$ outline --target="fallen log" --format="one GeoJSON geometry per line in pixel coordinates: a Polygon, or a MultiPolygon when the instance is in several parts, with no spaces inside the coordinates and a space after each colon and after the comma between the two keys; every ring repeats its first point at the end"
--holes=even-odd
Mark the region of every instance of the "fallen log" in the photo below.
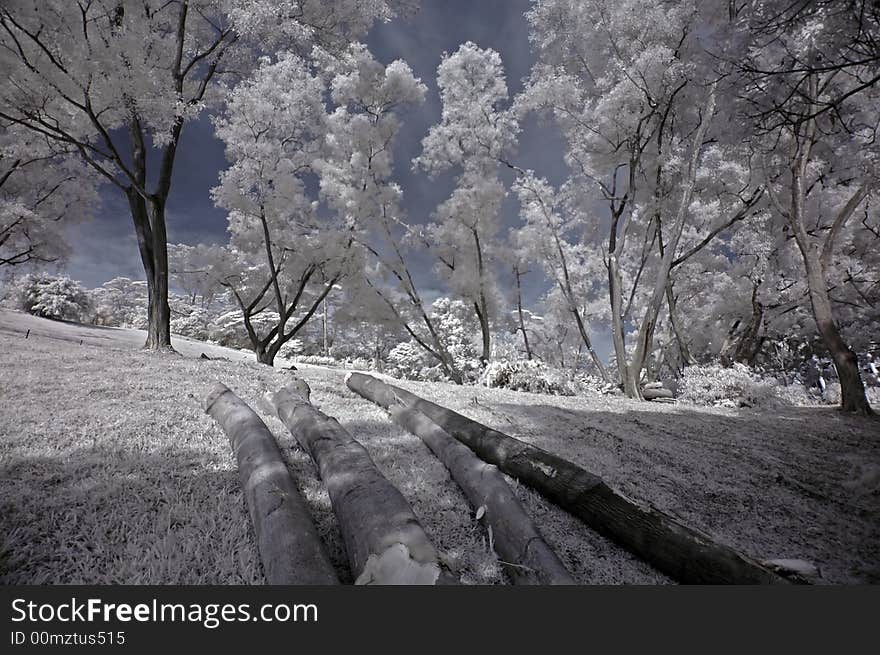
{"type": "Polygon", "coordinates": [[[309,386],[303,380],[294,380],[289,386],[274,393],[266,393],[266,399],[282,421],[315,463],[326,486],[341,531],[356,584],[458,584],[457,580],[441,565],[438,554],[403,495],[380,473],[366,449],[349,434],[336,420],[322,413],[309,402],[309,386]]]}
{"type": "Polygon", "coordinates": [[[217,421],[227,435],[238,463],[239,475],[253,526],[266,580],[269,584],[290,585],[323,585],[338,584],[338,579],[313,522],[305,501],[298,491],[283,459],[277,443],[265,424],[254,411],[223,384],[218,384],[205,400],[205,411],[217,421]]]}
{"type": "Polygon", "coordinates": [[[611,489],[601,478],[562,458],[481,424],[399,388],[364,374],[352,373],[346,379],[347,386],[353,391],[385,408],[403,404],[422,413],[489,463],[497,465],[502,471],[528,485],[596,530],[679,582],[690,584],[784,584],[790,581],[729,547],[717,543],[708,535],[684,526],[671,517],[651,507],[638,504],[611,489]]]}
{"type": "Polygon", "coordinates": [[[660,387],[649,388],[647,387],[642,390],[643,399],[647,400],[668,399],[672,399],[674,394],[671,390],[660,387]]]}
{"type": "Polygon", "coordinates": [[[478,518],[490,534],[490,540],[514,583],[518,584],[547,585],[553,584],[574,585],[575,581],[549,545],[545,542],[497,467],[482,461],[467,447],[452,437],[420,412],[401,405],[393,405],[389,409],[394,420],[408,431],[421,438],[447,468],[477,512],[478,518]]]}

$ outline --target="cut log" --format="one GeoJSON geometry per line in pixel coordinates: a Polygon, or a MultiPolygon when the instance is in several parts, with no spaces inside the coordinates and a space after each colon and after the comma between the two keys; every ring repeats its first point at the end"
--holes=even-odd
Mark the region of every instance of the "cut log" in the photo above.
{"type": "Polygon", "coordinates": [[[664,388],[649,388],[645,387],[642,392],[644,399],[648,400],[667,399],[673,398],[673,393],[671,390],[664,388]]]}
{"type": "Polygon", "coordinates": [[[442,565],[437,552],[405,498],[378,470],[366,449],[349,434],[336,420],[322,413],[309,402],[309,386],[303,380],[294,380],[289,386],[274,393],[266,393],[266,399],[274,408],[278,416],[313,460],[326,486],[341,531],[356,584],[458,584],[457,580],[442,565]]]}
{"type": "Polygon", "coordinates": [[[593,528],[679,582],[690,584],[783,584],[789,581],[753,560],[724,545],[717,543],[708,535],[684,526],[671,517],[651,507],[638,504],[614,491],[597,476],[569,461],[483,425],[404,390],[364,374],[352,373],[345,379],[349,389],[386,408],[403,404],[422,413],[489,463],[495,464],[506,473],[531,487],[593,528]]]}
{"type": "Polygon", "coordinates": [[[218,384],[205,401],[205,411],[218,422],[229,438],[238,465],[240,478],[253,526],[266,580],[269,584],[288,585],[325,585],[338,584],[338,579],[304,500],[297,489],[284,461],[277,443],[265,424],[255,412],[224,385],[218,384]]]}
{"type": "Polygon", "coordinates": [[[481,460],[467,447],[455,439],[420,412],[401,405],[393,405],[389,409],[394,420],[405,429],[421,438],[447,468],[477,512],[477,517],[492,536],[491,540],[509,575],[515,584],[548,585],[552,584],[573,585],[575,581],[555,553],[543,539],[498,468],[481,460]]]}

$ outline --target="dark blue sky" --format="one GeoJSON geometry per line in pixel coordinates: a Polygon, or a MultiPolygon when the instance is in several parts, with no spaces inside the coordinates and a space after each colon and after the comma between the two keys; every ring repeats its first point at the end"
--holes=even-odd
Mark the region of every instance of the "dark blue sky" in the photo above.
{"type": "MultiPolygon", "coordinates": [[[[420,153],[420,142],[440,116],[440,104],[435,81],[436,70],[444,51],[453,52],[466,40],[501,52],[512,96],[519,92],[533,62],[524,15],[530,4],[530,0],[423,0],[421,10],[413,17],[374,27],[367,40],[371,50],[383,64],[403,58],[429,88],[426,104],[403,115],[404,124],[397,143],[395,176],[404,190],[404,207],[411,222],[427,222],[436,206],[448,196],[453,187],[453,174],[436,179],[412,171],[410,161],[420,153]]],[[[169,241],[187,243],[222,243],[227,240],[225,214],[213,206],[208,192],[226,164],[221,143],[215,137],[208,117],[186,126],[175,167],[172,191],[167,208],[169,241]]],[[[144,278],[126,201],[116,188],[105,187],[101,212],[92,222],[71,228],[71,238],[74,249],[67,271],[88,286],[97,286],[116,275],[144,278]]],[[[525,127],[517,160],[523,167],[535,169],[556,182],[563,178],[562,144],[556,130],[530,121],[525,127]]],[[[505,230],[518,222],[518,203],[510,196],[503,206],[505,230]]],[[[414,262],[420,286],[432,287],[431,262],[414,262]]],[[[536,274],[528,283],[527,296],[534,301],[544,284],[536,274]]]]}

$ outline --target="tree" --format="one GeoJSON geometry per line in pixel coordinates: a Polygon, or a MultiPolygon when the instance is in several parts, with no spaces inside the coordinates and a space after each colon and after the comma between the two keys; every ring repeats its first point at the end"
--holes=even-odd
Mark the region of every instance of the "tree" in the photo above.
{"type": "Polygon", "coordinates": [[[252,78],[239,85],[230,95],[226,112],[215,120],[217,136],[224,141],[231,166],[221,174],[220,185],[213,190],[215,203],[229,211],[230,246],[222,251],[229,273],[215,278],[230,289],[240,309],[258,361],[271,365],[280,347],[300,330],[341,275],[345,253],[336,250],[341,237],[344,251],[345,235],[333,234],[321,224],[301,178],[319,152],[324,135],[325,113],[323,103],[324,83],[301,57],[288,52],[275,61],[265,58],[252,78]],[[266,334],[258,334],[251,319],[271,306],[278,320],[266,334]],[[288,329],[287,324],[301,308],[306,313],[288,329]]]}
{"type": "Polygon", "coordinates": [[[94,322],[100,325],[138,328],[143,330],[146,326],[146,318],[144,310],[147,304],[147,283],[143,281],[134,281],[126,277],[117,277],[105,282],[101,287],[91,290],[91,299],[94,310],[94,322]]]}
{"type": "Polygon", "coordinates": [[[514,189],[519,198],[524,225],[512,234],[515,250],[521,258],[539,263],[548,277],[554,282],[567,311],[573,319],[579,336],[600,376],[607,382],[610,378],[595,350],[589,332],[589,320],[584,311],[584,301],[596,292],[595,283],[600,272],[591,267],[598,259],[585,255],[585,249],[577,245],[583,237],[583,225],[576,217],[577,211],[565,212],[564,203],[569,194],[554,189],[545,179],[536,177],[531,171],[517,179],[514,189]]]}
{"type": "Polygon", "coordinates": [[[318,169],[322,197],[352,229],[352,234],[359,247],[373,261],[363,267],[363,281],[387,309],[388,314],[429,356],[437,360],[447,377],[458,383],[464,379],[438,330],[429,308],[422,299],[404,253],[407,241],[413,234],[400,207],[402,189],[391,181],[393,145],[400,123],[396,113],[401,106],[422,103],[426,88],[403,61],[396,61],[383,68],[364,52],[355,54],[359,65],[333,82],[334,100],[343,104],[329,118],[331,137],[326,156],[314,163],[318,169]]]}
{"type": "Polygon", "coordinates": [[[363,45],[354,45],[345,55],[309,61],[293,53],[281,54],[276,61],[265,59],[252,79],[238,86],[230,96],[228,110],[216,122],[217,132],[227,145],[227,156],[232,163],[214,192],[215,202],[229,211],[230,246],[223,251],[225,273],[214,278],[233,292],[259,361],[271,364],[282,345],[296,335],[312,317],[338,282],[358,267],[357,235],[381,205],[390,168],[390,155],[382,152],[394,136],[394,120],[377,120],[397,105],[419,99],[421,86],[403,62],[381,67],[363,45]],[[317,174],[332,213],[321,212],[304,176],[317,174]],[[266,333],[258,333],[250,319],[271,307],[278,319],[266,333]],[[328,92],[336,108],[328,114],[324,97],[328,92]]]}
{"type": "Polygon", "coordinates": [[[69,155],[55,154],[45,138],[20,128],[0,126],[0,266],[12,266],[29,263],[47,263],[58,262],[65,256],[68,248],[63,233],[63,228],[87,217],[98,202],[93,177],[80,162],[69,155]]]}
{"type": "Polygon", "coordinates": [[[701,44],[700,34],[713,19],[712,9],[688,3],[661,3],[631,0],[613,5],[596,1],[540,0],[528,14],[539,56],[527,88],[518,102],[521,112],[537,110],[554,117],[566,140],[566,160],[572,170],[571,192],[581,196],[574,205],[597,242],[603,243],[612,334],[617,372],[627,395],[641,398],[640,383],[643,370],[655,350],[654,335],[663,305],[674,299],[672,270],[747,215],[762,196],[762,190],[751,181],[742,187],[725,189],[711,183],[699,188],[700,163],[708,158],[710,143],[721,159],[734,161],[743,156],[741,149],[723,147],[711,129],[717,103],[719,72],[701,44]],[[684,248],[683,235],[697,235],[694,247],[684,248]],[[712,222],[699,216],[713,201],[712,222]],[[627,334],[635,331],[634,348],[627,347],[627,334]],[[597,202],[603,213],[596,216],[597,202]]]}
{"type": "Polygon", "coordinates": [[[438,85],[443,106],[440,123],[432,127],[423,141],[423,153],[413,162],[433,174],[454,168],[461,171],[453,194],[437,208],[433,222],[425,230],[426,242],[437,258],[439,271],[455,294],[473,306],[480,327],[482,348],[481,361],[484,367],[488,364],[491,353],[491,324],[497,315],[499,300],[493,243],[497,241],[499,212],[505,191],[498,174],[499,161],[504,161],[515,144],[518,126],[511,112],[501,109],[499,105],[507,101],[508,93],[501,57],[493,50],[480,48],[468,41],[452,55],[445,55],[438,69],[438,85]]]}
{"type": "Polygon", "coordinates": [[[246,72],[255,58],[248,45],[297,48],[306,52],[315,44],[336,52],[355,35],[363,33],[375,19],[390,19],[398,2],[339,0],[316,2],[253,0],[92,0],[88,2],[9,0],[0,7],[0,63],[7,80],[0,92],[0,118],[41,135],[59,149],[76,151],[84,162],[127,197],[148,285],[148,324],[146,348],[170,348],[166,211],[177,152],[184,126],[220,98],[221,80],[246,72]]]}
{"type": "Polygon", "coordinates": [[[740,97],[756,131],[755,146],[762,155],[773,207],[785,220],[803,259],[811,308],[819,332],[835,363],[842,388],[841,409],[865,415],[873,413],[867,401],[856,354],[842,336],[829,286],[844,231],[857,214],[877,194],[879,150],[877,142],[880,99],[878,67],[880,28],[877,8],[863,2],[847,1],[839,3],[805,2],[779,13],[768,3],[757,3],[738,15],[738,27],[752,35],[737,65],[745,83],[740,97]]]}
{"type": "Polygon", "coordinates": [[[45,318],[58,320],[81,321],[87,317],[90,309],[90,300],[87,291],[77,282],[66,276],[55,276],[44,274],[29,274],[20,280],[18,285],[19,307],[28,313],[45,318]]]}

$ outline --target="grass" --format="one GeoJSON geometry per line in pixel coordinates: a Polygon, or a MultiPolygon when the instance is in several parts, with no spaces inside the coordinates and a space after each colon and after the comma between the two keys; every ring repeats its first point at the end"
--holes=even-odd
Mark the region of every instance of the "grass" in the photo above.
{"type": "MultiPolygon", "coordinates": [[[[259,401],[264,390],[280,387],[294,372],[258,365],[242,353],[182,340],[176,344],[182,354],[152,354],[138,350],[143,333],[62,324],[0,311],[0,582],[11,584],[252,584],[264,582],[233,458],[224,433],[201,409],[202,400],[217,381],[223,381],[263,416],[277,438],[343,582],[351,580],[335,518],[313,464],[275,417],[267,417],[259,401]],[[197,359],[201,351],[235,361],[197,359]]],[[[646,501],[754,557],[807,559],[817,564],[827,582],[880,582],[880,444],[876,422],[844,417],[828,408],[790,408],[767,412],[657,405],[601,396],[557,397],[439,384],[400,383],[415,392],[571,460],[600,475],[626,495],[646,501]]],[[[497,584],[507,580],[466,500],[445,469],[420,440],[393,425],[382,410],[345,389],[344,372],[300,365],[297,373],[312,386],[312,400],[326,413],[335,417],[367,448],[380,470],[402,491],[448,564],[468,584],[497,584]]],[[[668,583],[666,578],[521,485],[511,481],[527,511],[580,583],[668,583]]]]}

